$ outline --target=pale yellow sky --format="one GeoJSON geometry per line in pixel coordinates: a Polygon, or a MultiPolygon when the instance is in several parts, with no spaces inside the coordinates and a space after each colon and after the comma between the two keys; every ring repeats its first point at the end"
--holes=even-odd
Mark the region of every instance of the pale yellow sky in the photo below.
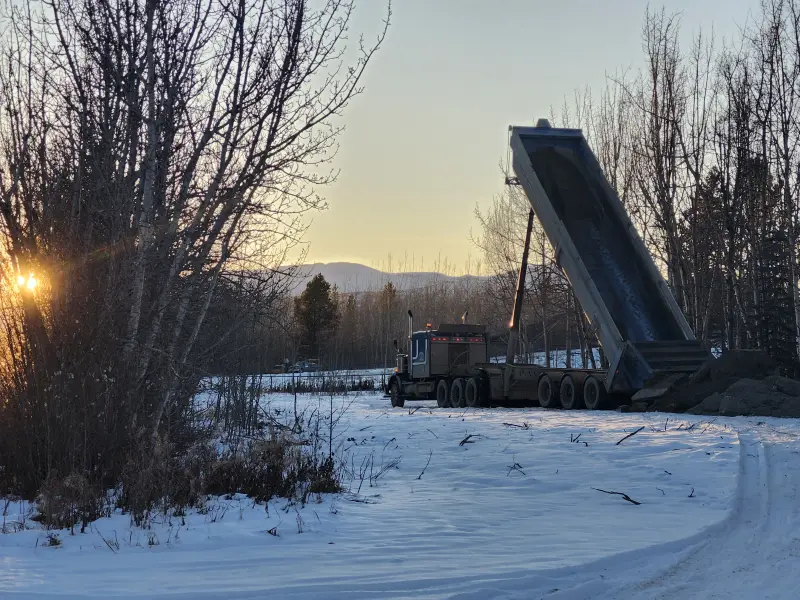
{"type": "MultiPolygon", "coordinates": [[[[344,120],[347,128],[339,140],[339,153],[332,166],[342,171],[336,184],[320,190],[330,207],[309,217],[308,262],[350,261],[386,269],[391,254],[396,271],[405,256],[414,258],[415,268],[432,269],[438,256],[463,270],[468,260],[481,257],[468,238],[475,225],[475,204],[487,205],[504,186],[499,165],[506,155],[508,125],[531,123],[585,85],[600,90],[607,74],[626,67],[638,67],[642,55],[640,29],[647,3],[642,0],[394,0],[392,26],[365,79],[365,92],[350,105],[344,120]]],[[[664,0],[668,11],[681,11],[684,34],[688,39],[694,30],[713,26],[718,38],[734,36],[756,6],[756,0],[664,0]]],[[[368,41],[377,33],[385,8],[384,0],[361,0],[353,28],[364,32],[368,41]]]]}

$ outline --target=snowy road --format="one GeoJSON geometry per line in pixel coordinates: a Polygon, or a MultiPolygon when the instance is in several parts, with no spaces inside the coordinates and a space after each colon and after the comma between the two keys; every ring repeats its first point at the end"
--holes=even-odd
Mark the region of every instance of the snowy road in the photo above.
{"type": "Polygon", "coordinates": [[[774,440],[788,436],[763,435],[768,441],[758,440],[760,436],[746,435],[742,437],[739,478],[734,508],[726,519],[681,542],[654,546],[644,551],[618,555],[581,568],[534,574],[512,582],[485,583],[469,593],[457,594],[452,598],[501,598],[505,599],[542,598],[553,600],[613,599],[619,600],[752,599],[773,600],[800,597],[800,574],[797,569],[800,552],[800,509],[797,504],[800,482],[800,447],[795,440],[789,443],[774,440]]]}
{"type": "MultiPolygon", "coordinates": [[[[347,410],[339,439],[348,447],[355,472],[371,456],[374,470],[399,462],[371,485],[367,477],[357,494],[293,510],[274,503],[268,512],[245,501],[227,502],[222,520],[192,513],[183,526],[166,522],[155,528],[160,544],[148,546],[145,532],[130,529],[122,514],[96,523],[91,534],[64,537],[61,548],[41,548],[42,532],[31,531],[0,536],[0,597],[17,599],[94,597],[187,599],[246,598],[329,599],[390,598],[516,599],[785,598],[799,597],[800,577],[793,568],[800,553],[800,517],[797,492],[800,481],[800,422],[772,419],[719,419],[712,423],[702,417],[503,409],[468,411],[429,409],[389,410],[383,397],[359,396],[347,410]],[[111,552],[102,539],[122,539],[118,553],[111,552]],[[640,506],[596,489],[625,492],[640,506]],[[643,426],[642,431],[618,444],[619,439],[643,426]],[[274,525],[280,537],[265,534],[274,525]]],[[[325,407],[326,398],[305,400],[325,407]]]]}
{"type": "Polygon", "coordinates": [[[800,573],[797,568],[800,563],[800,509],[798,505],[800,484],[800,452],[797,445],[768,439],[763,441],[746,436],[743,440],[740,477],[735,508],[722,527],[714,528],[704,541],[665,571],[645,581],[615,592],[612,597],[625,598],[681,599],[689,597],[706,598],[749,598],[772,599],[795,598],[800,597],[800,573]]]}

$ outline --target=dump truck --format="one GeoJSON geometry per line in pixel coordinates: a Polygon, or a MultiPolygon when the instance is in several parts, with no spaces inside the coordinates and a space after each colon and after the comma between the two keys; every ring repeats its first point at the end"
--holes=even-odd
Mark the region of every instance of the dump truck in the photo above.
{"type": "Polygon", "coordinates": [[[415,331],[411,310],[406,352],[397,351],[397,365],[385,388],[393,406],[403,406],[406,400],[436,400],[439,407],[502,405],[520,401],[536,403],[545,408],[600,409],[627,401],[651,383],[675,373],[692,373],[711,357],[710,349],[696,339],[690,326],[580,129],[553,128],[546,119],[540,119],[535,126],[510,126],[509,137],[513,174],[505,183],[520,186],[531,206],[508,335],[508,347],[504,363],[489,361],[487,328],[462,322],[415,331]],[[608,369],[551,368],[514,362],[534,217],[538,219],[554,251],[556,262],[569,282],[608,359],[608,369]]]}

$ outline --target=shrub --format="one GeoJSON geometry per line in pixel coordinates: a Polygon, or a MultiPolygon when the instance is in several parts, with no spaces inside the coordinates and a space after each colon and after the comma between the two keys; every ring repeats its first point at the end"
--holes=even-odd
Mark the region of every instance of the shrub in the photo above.
{"type": "Polygon", "coordinates": [[[38,514],[34,519],[44,524],[47,529],[74,529],[75,525],[81,523],[81,534],[85,531],[87,525],[101,516],[104,511],[104,504],[102,496],[98,489],[90,484],[87,478],[79,474],[72,474],[64,478],[50,476],[41,487],[37,498],[38,514]]]}
{"type": "MultiPolygon", "coordinates": [[[[116,508],[128,513],[137,526],[148,527],[151,515],[157,512],[173,516],[185,515],[188,507],[203,508],[208,495],[246,494],[260,503],[279,497],[306,503],[310,494],[334,493],[341,490],[343,457],[335,456],[333,443],[335,426],[342,414],[334,409],[332,399],[330,410],[294,414],[283,410],[262,414],[268,423],[251,435],[242,435],[236,420],[206,424],[193,430],[194,441],[189,442],[182,436],[177,444],[164,433],[154,439],[141,431],[130,435],[136,441],[130,445],[121,467],[113,498],[116,508]]],[[[53,474],[41,485],[36,496],[38,515],[34,518],[50,529],[74,528],[79,522],[83,533],[88,523],[111,512],[112,503],[100,478],[92,479],[89,475],[74,473],[64,478],[53,474]]]]}

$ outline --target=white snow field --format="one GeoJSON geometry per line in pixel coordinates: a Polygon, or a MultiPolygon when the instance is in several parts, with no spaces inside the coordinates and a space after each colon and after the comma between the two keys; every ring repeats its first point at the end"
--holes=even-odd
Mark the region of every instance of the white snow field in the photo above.
{"type": "MultiPolygon", "coordinates": [[[[357,474],[364,464],[365,478],[356,477],[349,493],[290,508],[282,500],[255,507],[247,498],[212,499],[207,513],[160,519],[149,531],[130,527],[129,518],[120,514],[95,522],[84,534],[59,531],[60,546],[47,547],[47,531],[27,530],[0,535],[0,598],[141,598],[176,599],[269,598],[290,599],[376,599],[393,598],[509,599],[800,598],[800,423],[792,420],[743,418],[717,419],[677,415],[525,409],[439,410],[431,403],[408,403],[405,409],[391,409],[379,394],[333,397],[334,410],[348,406],[336,430],[357,474]],[[627,494],[636,503],[595,489],[627,494]]],[[[299,401],[329,412],[331,397],[305,395],[299,401]]],[[[11,503],[4,518],[6,530],[26,509],[11,503]]],[[[272,396],[272,406],[291,405],[289,396],[272,396]]]]}

